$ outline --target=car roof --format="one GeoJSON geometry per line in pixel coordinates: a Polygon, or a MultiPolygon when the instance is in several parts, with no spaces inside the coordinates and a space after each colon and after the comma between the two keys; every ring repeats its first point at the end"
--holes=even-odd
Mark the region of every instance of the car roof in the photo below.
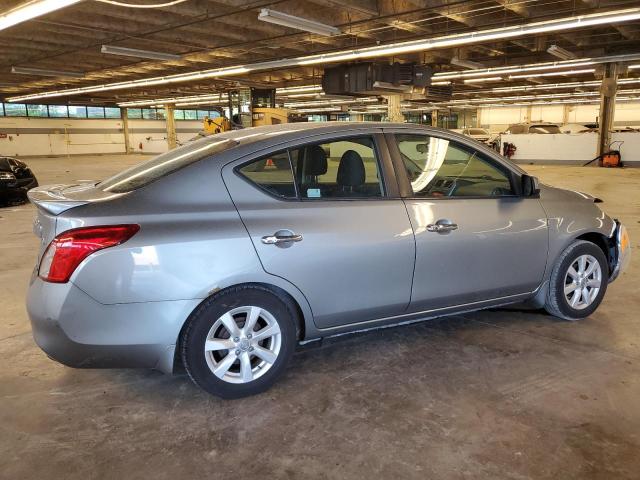
{"type": "MultiPolygon", "coordinates": [[[[303,137],[329,133],[362,130],[366,132],[403,129],[420,129],[432,132],[452,132],[449,130],[422,124],[385,122],[345,122],[335,121],[333,122],[300,122],[254,127],[230,131],[205,137],[215,141],[227,139],[232,140],[241,145],[245,145],[257,143],[270,144],[275,144],[303,137]]],[[[453,134],[461,136],[458,132],[453,134]]]]}

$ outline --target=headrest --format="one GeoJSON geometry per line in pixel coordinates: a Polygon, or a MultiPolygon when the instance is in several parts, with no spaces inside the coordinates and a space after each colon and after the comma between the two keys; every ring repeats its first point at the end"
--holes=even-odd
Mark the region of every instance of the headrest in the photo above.
{"type": "Polygon", "coordinates": [[[347,150],[342,156],[339,165],[337,176],[337,183],[342,186],[355,187],[363,185],[365,182],[365,170],[364,163],[361,156],[355,150],[347,150]]]}
{"type": "Polygon", "coordinates": [[[307,161],[305,167],[305,175],[317,176],[326,174],[328,169],[327,155],[322,147],[318,145],[313,145],[307,148],[307,161]]]}

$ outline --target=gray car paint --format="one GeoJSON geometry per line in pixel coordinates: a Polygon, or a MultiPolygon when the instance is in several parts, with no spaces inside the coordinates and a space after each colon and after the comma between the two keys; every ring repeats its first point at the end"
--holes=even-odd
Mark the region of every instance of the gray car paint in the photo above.
{"type": "MultiPolygon", "coordinates": [[[[356,201],[298,202],[278,201],[235,175],[233,167],[253,157],[291,145],[360,132],[372,134],[410,129],[448,138],[476,149],[520,175],[524,172],[489,149],[463,136],[426,127],[374,123],[288,124],[221,134],[239,141],[239,146],[198,162],[130,193],[109,195],[94,186],[57,187],[53,199],[50,186],[38,188],[29,195],[39,208],[34,230],[42,239],[41,254],[55,234],[80,226],[131,223],[141,224],[140,232],[124,244],[95,253],[83,261],[66,284],[46,283],[34,271],[27,302],[37,343],[54,358],[73,366],[153,366],[168,373],[172,370],[175,346],[181,329],[193,308],[215,291],[242,283],[259,283],[273,286],[289,294],[301,309],[304,340],[360,329],[514,302],[535,296],[546,285],[554,259],[578,235],[595,232],[611,237],[614,223],[587,196],[543,186],[539,198],[491,200],[483,205],[472,200],[450,203],[397,198],[356,201]],[[260,243],[257,238],[273,233],[283,227],[304,234],[304,241],[287,249],[260,243]],[[429,219],[451,216],[463,227],[445,238],[419,231],[429,219]],[[481,256],[471,275],[460,264],[473,261],[481,256]],[[517,277],[510,265],[519,273],[528,272],[523,279],[517,277]],[[545,208],[549,229],[543,228],[545,208]],[[417,258],[415,279],[413,256],[417,258]]],[[[394,181],[385,169],[385,180],[390,186],[394,181]]]]}

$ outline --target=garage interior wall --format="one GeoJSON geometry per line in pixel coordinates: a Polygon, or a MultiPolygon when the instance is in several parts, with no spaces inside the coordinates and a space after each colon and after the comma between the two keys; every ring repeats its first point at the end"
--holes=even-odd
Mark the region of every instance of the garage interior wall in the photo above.
{"type": "MultiPolygon", "coordinates": [[[[589,123],[598,121],[599,111],[599,104],[591,105],[541,105],[510,107],[496,107],[480,108],[480,117],[483,128],[487,128],[496,133],[502,132],[510,125],[525,122],[538,122],[542,121],[562,124],[567,123],[589,123]],[[566,122],[564,121],[565,107],[567,111],[566,122]],[[529,119],[529,108],[531,113],[529,119]]],[[[633,126],[640,125],[640,103],[616,103],[614,126],[633,126]]]]}
{"type": "MultiPolygon", "coordinates": [[[[0,119],[0,154],[18,157],[126,153],[122,119],[85,119],[5,117],[0,119]]],[[[133,152],[150,154],[161,153],[167,150],[165,120],[151,120],[129,119],[130,147],[133,152]]],[[[195,136],[202,128],[202,120],[186,121],[177,122],[177,134],[179,142],[184,142],[195,136]]]]}

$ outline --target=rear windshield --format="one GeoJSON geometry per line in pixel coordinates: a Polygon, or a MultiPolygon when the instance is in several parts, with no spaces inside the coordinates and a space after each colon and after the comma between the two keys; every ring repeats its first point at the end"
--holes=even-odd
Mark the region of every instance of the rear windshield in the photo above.
{"type": "Polygon", "coordinates": [[[160,178],[176,171],[211,155],[227,150],[239,144],[238,142],[230,139],[222,139],[215,141],[209,137],[188,144],[179,148],[160,155],[148,161],[135,166],[117,174],[99,183],[96,187],[104,191],[116,193],[126,193],[144,186],[160,178]]]}
{"type": "Polygon", "coordinates": [[[529,133],[536,133],[553,134],[557,134],[561,133],[560,128],[556,125],[531,125],[529,131],[529,133]]]}

